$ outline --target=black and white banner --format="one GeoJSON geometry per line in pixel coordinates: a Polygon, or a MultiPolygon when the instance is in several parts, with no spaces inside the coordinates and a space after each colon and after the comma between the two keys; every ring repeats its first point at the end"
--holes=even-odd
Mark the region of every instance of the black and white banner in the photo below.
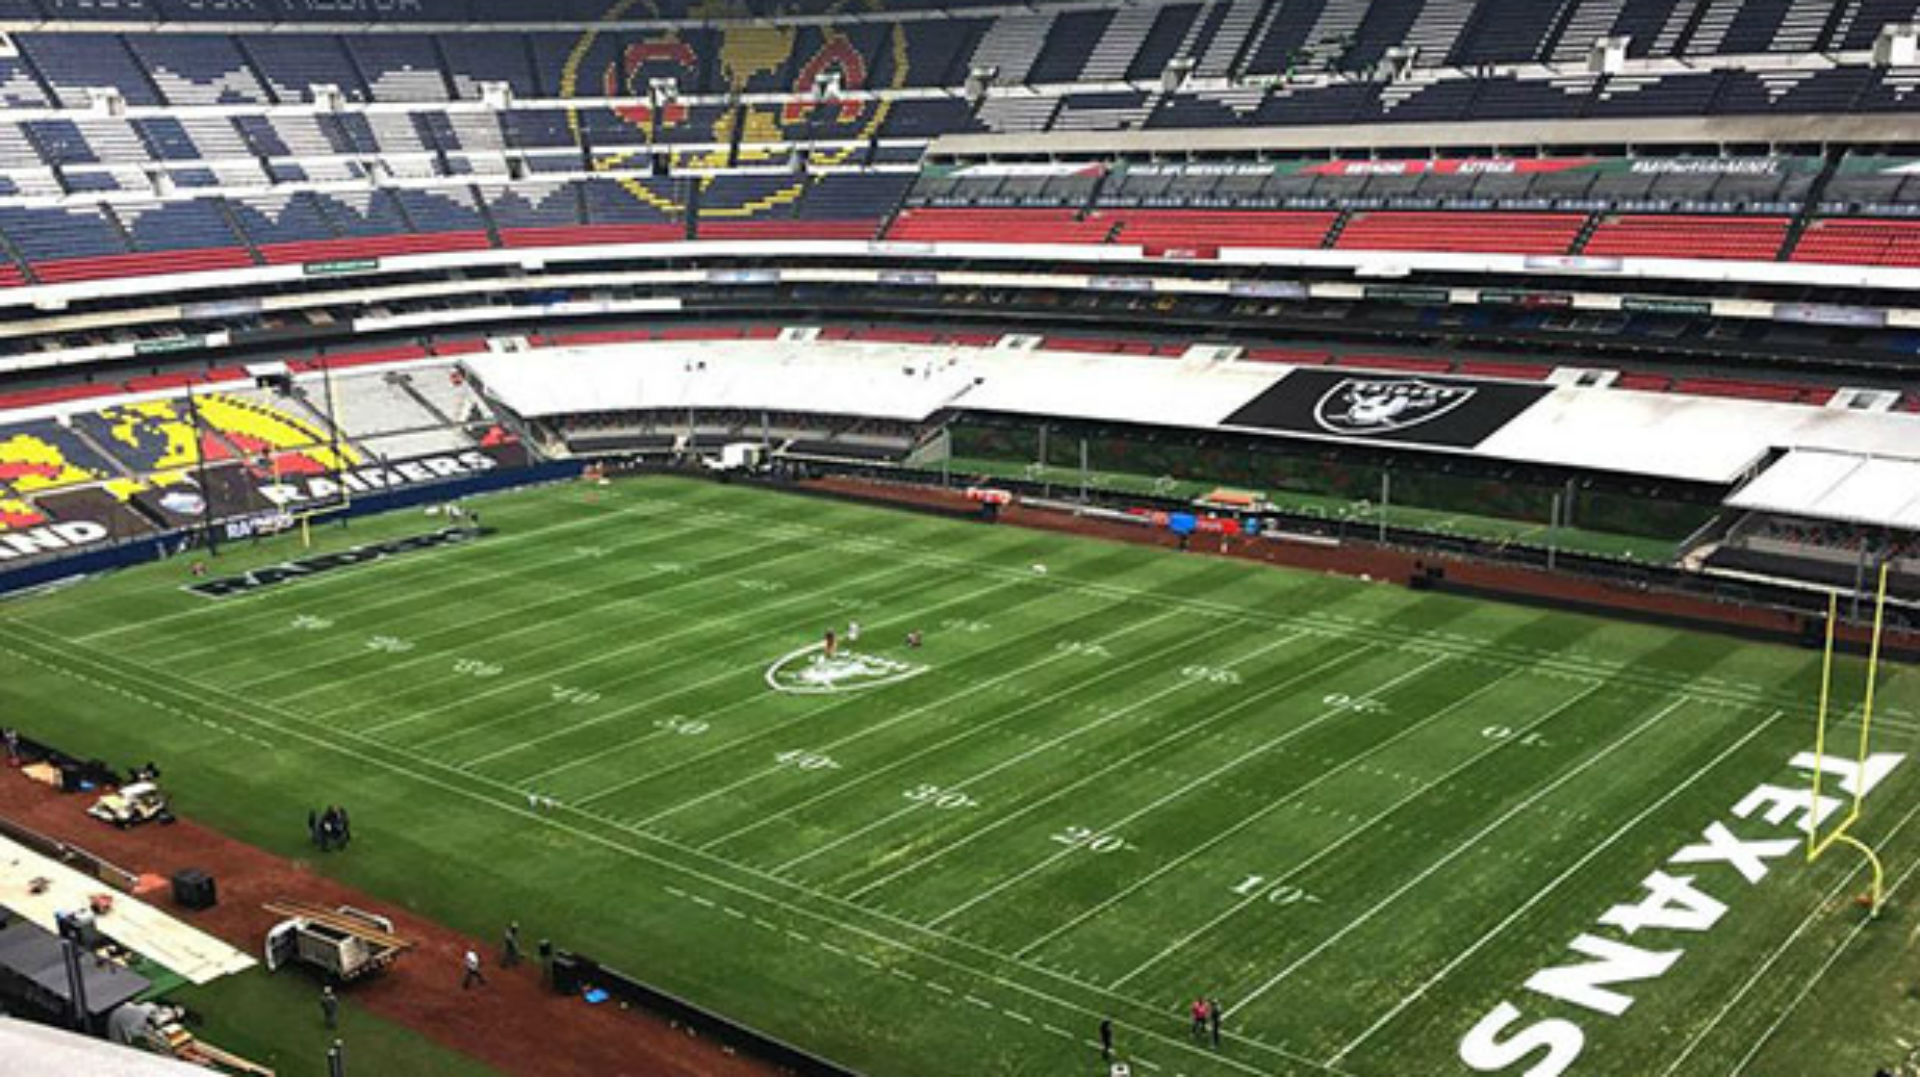
{"type": "Polygon", "coordinates": [[[1302,435],[1463,448],[1475,447],[1552,391],[1553,387],[1407,374],[1382,374],[1336,369],[1302,369],[1291,372],[1224,420],[1225,425],[1302,435]]]}

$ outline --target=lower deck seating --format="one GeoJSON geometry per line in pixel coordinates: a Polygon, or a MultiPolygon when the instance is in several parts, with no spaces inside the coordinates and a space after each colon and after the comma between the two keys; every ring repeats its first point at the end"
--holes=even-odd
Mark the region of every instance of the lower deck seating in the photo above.
{"type": "Polygon", "coordinates": [[[888,240],[923,242],[959,242],[1013,244],[1099,244],[1106,240],[1113,223],[1105,218],[1083,218],[1076,210],[1055,208],[1037,209],[916,208],[902,211],[885,234],[888,240]]]}
{"type": "Polygon", "coordinates": [[[1920,266],[1920,221],[1902,220],[1828,218],[1813,221],[1803,233],[1791,254],[1792,261],[1873,266],[1920,266]]]}
{"type": "Polygon", "coordinates": [[[1221,247],[1286,248],[1318,248],[1338,214],[1333,211],[1276,211],[1147,209],[1114,209],[1094,211],[1088,219],[1111,221],[1119,228],[1113,239],[1118,244],[1139,245],[1152,254],[1174,249],[1221,247]]]}
{"type": "Polygon", "coordinates": [[[1731,259],[1773,261],[1785,239],[1791,219],[1784,217],[1710,216],[1702,215],[1613,215],[1601,220],[1583,250],[1585,255],[1655,258],[1731,259]]]}
{"type": "Polygon", "coordinates": [[[1434,211],[1367,211],[1354,214],[1344,226],[1334,247],[1344,250],[1386,250],[1529,254],[1564,254],[1570,250],[1587,218],[1582,214],[1434,211]]]}

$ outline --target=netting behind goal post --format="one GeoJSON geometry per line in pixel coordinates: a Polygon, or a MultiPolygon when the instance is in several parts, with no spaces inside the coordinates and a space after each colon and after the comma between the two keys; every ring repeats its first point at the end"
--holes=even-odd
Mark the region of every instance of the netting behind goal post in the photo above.
{"type": "Polygon", "coordinates": [[[1808,832],[1807,862],[1812,863],[1840,843],[1857,850],[1867,861],[1872,873],[1872,888],[1867,900],[1871,912],[1877,916],[1884,901],[1884,872],[1880,859],[1872,847],[1850,832],[1861,817],[1870,748],[1873,709],[1888,579],[1888,565],[1883,563],[1879,575],[1864,695],[1862,699],[1858,745],[1853,764],[1852,800],[1837,825],[1822,833],[1819,810],[1822,805],[1822,786],[1825,775],[1826,750],[1832,683],[1832,667],[1838,616],[1838,592],[1831,592],[1818,709],[1810,812],[1813,816],[1808,832]]]}

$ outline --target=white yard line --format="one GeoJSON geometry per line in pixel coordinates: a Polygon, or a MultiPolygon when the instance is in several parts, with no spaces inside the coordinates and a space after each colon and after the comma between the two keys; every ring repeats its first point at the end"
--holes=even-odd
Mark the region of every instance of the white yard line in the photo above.
{"type": "MultiPolygon", "coordinates": [[[[1663,1071],[1663,1075],[1673,1075],[1704,1041],[1747,996],[1760,981],[1801,937],[1824,916],[1831,915],[1830,904],[1868,867],[1863,862],[1839,878],[1834,884],[1812,907],[1790,934],[1755,968],[1732,996],[1725,999],[1708,1024],[1699,1031],[1663,1071]]],[[[1920,812],[1920,802],[1916,802],[1879,841],[1880,846],[1888,845],[1920,812]]]]}
{"type": "MultiPolygon", "coordinates": [[[[458,563],[423,564],[409,554],[353,568],[359,570],[396,563],[413,566],[423,571],[412,578],[389,584],[383,579],[365,583],[353,572],[334,579],[338,588],[324,597],[331,613],[338,602],[371,593],[371,600],[329,615],[336,619],[376,612],[388,607],[422,604],[431,596],[436,603],[452,586],[440,580],[437,570],[462,568],[458,563]]],[[[251,632],[257,623],[264,631],[268,620],[284,619],[288,612],[268,607],[239,612],[220,626],[219,640],[195,649],[167,653],[168,663],[186,663],[208,654],[233,651],[233,637],[242,631],[251,632]]],[[[486,592],[472,588],[476,584],[535,574],[576,558],[569,549],[563,555],[530,563],[514,563],[494,571],[469,567],[457,580],[458,591],[466,595],[485,596],[486,592]]],[[[231,598],[222,602],[268,597],[290,585],[318,579],[299,579],[253,593],[231,598]]],[[[652,537],[623,547],[644,547],[663,538],[652,537]]],[[[487,551],[497,551],[498,533],[484,544],[487,551]]],[[[299,636],[280,627],[280,634],[299,641],[299,636]]],[[[201,668],[211,674],[219,672],[220,665],[201,668]]],[[[646,518],[666,516],[649,513],[646,518]]],[[[420,553],[432,556],[440,551],[420,553]]]]}
{"type": "MultiPolygon", "coordinates": [[[[1733,1077],[1740,1076],[1802,1002],[1824,978],[1826,974],[1859,936],[1874,920],[1862,917],[1830,953],[1825,961],[1802,986],[1800,990],[1760,1036],[1728,1074],[1733,1077]]],[[[1890,899],[1920,868],[1920,860],[1916,860],[1886,891],[1884,899],[1890,899]]]]}
{"type": "MultiPolygon", "coordinates": [[[[1273,877],[1274,886],[1286,883],[1416,800],[1428,794],[1486,758],[1512,745],[1514,741],[1538,729],[1568,709],[1605,686],[1597,683],[1581,693],[1560,702],[1518,730],[1509,738],[1492,744],[1461,762],[1438,777],[1409,792],[1369,818],[1357,824],[1332,842],[1273,877]]],[[[1165,959],[1260,899],[1261,894],[1257,894],[1236,902],[1217,915],[1179,937],[1108,985],[1116,988],[1165,959]]]]}
{"type": "MultiPolygon", "coordinates": [[[[1085,692],[1086,688],[1164,655],[1186,649],[1213,636],[1207,633],[1199,638],[1182,640],[1118,668],[1106,668],[1093,678],[1023,704],[1011,713],[1000,715],[985,727],[969,729],[908,756],[888,763],[875,773],[859,777],[776,813],[784,815],[868,781],[962,739],[998,729],[1007,720],[1067,697],[1085,692]]],[[[986,769],[947,785],[951,789],[960,791],[1083,734],[1123,718],[1170,694],[1189,688],[1184,682],[1130,702],[1117,708],[1101,710],[1100,718],[1048,739],[986,769]]],[[[803,853],[772,869],[778,875],[795,865],[843,845],[922,807],[922,803],[910,803],[862,827],[803,853]]],[[[721,840],[765,824],[765,820],[733,831],[721,840]]],[[[1275,643],[1276,648],[1298,639],[1303,633],[1295,633],[1275,643]]],[[[699,845],[703,852],[720,843],[719,839],[699,845]]]]}
{"type": "MultiPolygon", "coordinates": [[[[728,645],[741,645],[766,640],[790,639],[807,631],[797,621],[768,629],[767,616],[772,612],[883,578],[915,573],[913,567],[892,566],[852,578],[835,580],[816,588],[779,593],[780,598],[756,608],[752,624],[759,632],[739,634],[729,640],[728,645]]],[[[662,692],[599,715],[537,735],[515,745],[487,753],[464,764],[465,769],[605,723],[639,707],[742,676],[742,669],[730,667],[714,676],[691,683],[679,683],[662,692]]],[[[722,631],[739,623],[741,612],[736,608],[730,614],[695,620],[682,631],[644,638],[546,673],[543,679],[640,651],[654,649],[671,641],[722,631]]],[[[504,720],[525,720],[525,712],[434,736],[415,745],[421,749],[495,727],[504,720]]],[[[637,678],[657,678],[678,669],[673,665],[657,665],[616,678],[596,689],[607,690],[637,678]]],[[[926,581],[911,577],[905,585],[884,594],[919,592],[927,589],[926,581]]],[[[711,657],[687,657],[686,666],[711,657]]],[[[809,625],[818,624],[818,616],[809,615],[809,625]]]]}
{"type": "MultiPolygon", "coordinates": [[[[184,611],[131,623],[123,623],[66,639],[75,643],[86,644],[123,632],[149,629],[183,619],[211,615],[229,619],[240,606],[317,584],[330,582],[337,586],[339,581],[321,576],[292,581],[250,594],[211,601],[184,611]]],[[[504,541],[512,544],[588,525],[605,524],[608,518],[629,515],[647,504],[614,508],[610,513],[589,518],[555,523],[504,536],[497,533],[485,547],[489,549],[505,546],[504,541]]],[[[383,567],[398,565],[417,566],[458,551],[482,549],[465,545],[457,545],[426,552],[416,553],[402,559],[385,559],[359,568],[363,577],[383,567]]]]}
{"type": "Polygon", "coordinates": [[[1621,736],[1512,807],[1354,919],[1288,966],[1236,1001],[1223,1015],[1229,1017],[1248,1006],[1304,966],[1459,857],[1477,847],[1481,841],[1544,798],[1579,776],[1652,727],[1690,700],[1683,694],[1621,736]]]}
{"type": "MultiPolygon", "coordinates": [[[[483,641],[489,646],[533,632],[548,630],[554,623],[617,610],[633,604],[646,603],[665,593],[701,584],[714,585],[726,579],[689,577],[687,581],[597,605],[589,600],[605,594],[598,588],[554,589],[534,607],[563,604],[553,618],[528,620],[530,608],[514,607],[478,619],[461,619],[446,628],[414,638],[415,654],[378,669],[341,675],[316,682],[291,694],[273,695],[284,705],[313,693],[334,691],[372,677],[391,678],[395,673],[422,664],[447,659],[447,654],[436,648],[423,648],[427,643],[447,639],[470,642],[483,641]],[[514,624],[502,633],[486,634],[482,629],[501,620],[514,624]]],[[[310,681],[315,673],[366,658],[365,650],[343,652],[296,668],[276,668],[272,674],[234,685],[244,692],[287,680],[310,681]]],[[[367,612],[390,606],[418,606],[423,598],[409,596],[363,609],[349,609],[331,616],[336,621],[364,618],[367,612]]],[[[725,562],[779,546],[787,541],[773,540],[726,552],[707,561],[725,562]]],[[[620,579],[622,587],[671,575],[671,571],[656,570],[620,579]]],[[[470,582],[461,581],[458,590],[468,592],[470,582]]],[[[672,612],[661,612],[651,618],[667,618],[672,612]]],[[[786,561],[784,557],[770,560],[768,564],[786,561]]],[[[444,675],[427,683],[445,680],[444,675]]]]}
{"type": "MultiPolygon", "coordinates": [[[[371,736],[452,710],[464,709],[487,698],[559,677],[563,674],[656,647],[681,638],[710,632],[738,619],[738,611],[724,617],[696,620],[677,632],[659,636],[641,638],[609,650],[582,650],[588,654],[559,668],[544,669],[529,676],[499,682],[478,693],[454,697],[441,705],[415,711],[360,730],[359,734],[371,736]]],[[[869,580],[912,571],[911,567],[888,567],[850,579],[839,579],[811,589],[786,592],[759,610],[761,614],[829,594],[869,580]]],[[[470,735],[508,721],[526,719],[526,713],[511,713],[478,725],[453,729],[422,741],[416,748],[423,749],[448,739],[470,735]]],[[[777,629],[746,635],[739,640],[748,641],[798,633],[792,626],[784,625],[777,629]]],[[[607,686],[617,685],[631,678],[653,676],[662,670],[651,667],[616,679],[607,686]]]]}
{"type": "MultiPolygon", "coordinates": [[[[1276,735],[1097,830],[1102,835],[1113,835],[1132,822],[1210,783],[1218,777],[1269,751],[1302,735],[1341,715],[1360,715],[1343,707],[1325,712],[1307,723],[1276,735]]],[[[1006,878],[934,918],[926,925],[937,926],[1041,872],[1076,852],[1075,847],[1064,847],[1020,873],[1006,878]]],[[[1372,698],[1385,693],[1397,685],[1417,677],[1443,662],[1445,658],[1436,657],[1364,692],[1365,697],[1372,698]]],[[[1261,696],[1257,694],[1227,707],[1215,716],[1230,715],[1261,696]]]]}
{"type": "MultiPolygon", "coordinates": [[[[818,708],[805,711],[782,722],[712,748],[669,767],[673,769],[683,768],[788,727],[810,720],[831,710],[847,706],[858,699],[859,695],[843,695],[829,699],[818,708]]],[[[941,601],[929,607],[915,609],[910,616],[892,616],[871,624],[877,628],[922,620],[930,613],[1009,587],[1012,582],[1002,582],[941,601]]],[[[619,751],[632,742],[643,741],[646,735],[625,744],[617,743],[587,756],[558,764],[514,782],[518,786],[542,779],[619,751]]],[[[759,701],[759,695],[741,698],[688,719],[708,720],[759,701]]],[[[1056,598],[1053,594],[1031,593],[995,610],[996,618],[1031,604],[1056,598]]],[[[1007,639],[990,638],[978,653],[961,653],[954,659],[964,662],[1013,641],[1022,640],[1027,634],[1007,639]]],[[[625,784],[652,778],[658,772],[621,781],[625,784]]],[[[1041,627],[1026,633],[1039,634],[1053,627],[1041,627]]]]}
{"type": "Polygon", "coordinates": [[[1704,776],[1773,725],[1784,713],[1777,710],[1767,721],[1751,727],[1744,736],[1730,744],[1623,824],[1540,888],[1519,906],[1387,1011],[1324,1063],[1329,1069],[1334,1067],[1447,977],[1626,835],[1688,790],[1704,776]]]}
{"type": "Polygon", "coordinates": [[[1034,801],[1024,803],[1012,813],[969,832],[929,854],[889,873],[848,894],[847,900],[854,900],[963,846],[1023,816],[1028,812],[1166,745],[1188,737],[1195,731],[1207,727],[1271,697],[1377,646],[1372,643],[1363,643],[1357,647],[1300,672],[1187,725],[1164,737],[1034,801]]]}
{"type": "MultiPolygon", "coordinates": [[[[831,750],[889,728],[948,702],[976,696],[982,689],[1002,683],[1049,664],[1067,659],[1069,655],[1054,650],[1035,662],[969,686],[958,692],[895,715],[879,723],[868,726],[815,748],[817,752],[831,750]]],[[[750,774],[737,781],[668,807],[640,820],[635,824],[643,826],[753,783],[765,776],[784,769],[785,765],[775,765],[750,774]]],[[[1158,615],[1127,626],[1097,640],[1110,641],[1157,623],[1179,613],[1163,612],[1158,615]]]]}
{"type": "Polygon", "coordinates": [[[1268,802],[1230,827],[1217,833],[1119,891],[1034,939],[1013,954],[1024,956],[1113,906],[1194,858],[1233,837],[1285,804],[1297,799],[1381,752],[1423,731],[1431,724],[1457,711],[1521,672],[1515,669],[1477,687],[1415,723],[1405,727],[1389,738],[1344,761],[1333,769],[1320,773],[1307,783],[1293,788],[1268,802]]]}
{"type": "MultiPolygon", "coordinates": [[[[607,713],[534,737],[514,746],[494,751],[466,763],[460,768],[469,769],[537,744],[611,721],[655,702],[666,700],[730,679],[737,679],[742,675],[738,669],[730,669],[709,678],[690,683],[681,682],[660,693],[621,706],[607,713]]],[[[967,602],[1005,586],[993,584],[950,599],[932,607],[914,612],[916,617],[945,604],[967,602]]],[[[670,667],[656,667],[648,670],[647,675],[656,677],[674,669],[670,667]]],[[[925,582],[914,582],[913,589],[925,589],[925,582]]],[[[756,688],[755,697],[763,689],[756,688]]],[[[438,740],[429,740],[424,746],[438,740]]],[[[905,621],[897,618],[893,622],[905,621]]],[[[874,625],[887,625],[883,622],[874,625]]]]}
{"type": "MultiPolygon", "coordinates": [[[[199,694],[171,691],[200,703],[242,717],[243,722],[411,780],[711,886],[722,891],[877,944],[887,950],[906,953],[1095,1022],[1109,1014],[927,948],[763,892],[566,821],[525,808],[506,785],[477,774],[455,773],[480,786],[501,789],[514,797],[492,797],[411,766],[412,761],[430,770],[437,766],[375,742],[369,751],[347,745],[351,732],[336,740],[261,717],[261,709],[223,706],[199,694]]],[[[707,856],[707,860],[836,907],[848,907],[865,916],[925,934],[949,945],[997,961],[1007,958],[974,943],[919,927],[904,920],[707,856]]],[[[1132,1028],[1139,1036],[1203,1057],[1215,1065],[1246,1072],[1262,1072],[1256,1067],[1142,1025],[1132,1028]]],[[[1309,1069],[1320,1069],[1311,1059],[1243,1036],[1229,1038],[1309,1069]]],[[[693,849],[619,825],[609,825],[617,831],[699,858],[693,849]]],[[[38,666],[75,675],[71,668],[24,653],[12,646],[0,645],[1,649],[38,666]]],[[[127,665],[225,697],[227,692],[197,684],[192,679],[137,664],[127,665]]],[[[1098,989],[1034,965],[1016,964],[1039,975],[1098,993],[1098,989]]],[[[1121,995],[1107,994],[1109,998],[1158,1015],[1162,1009],[1121,995]]],[[[269,704],[266,708],[302,725],[313,722],[269,704]]],[[[103,688],[125,696],[125,688],[102,683],[103,688]]]]}

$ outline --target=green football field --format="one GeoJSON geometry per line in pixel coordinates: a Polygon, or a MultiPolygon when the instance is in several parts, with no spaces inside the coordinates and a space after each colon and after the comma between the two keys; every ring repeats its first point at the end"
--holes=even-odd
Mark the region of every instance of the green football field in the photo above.
{"type": "MultiPolygon", "coordinates": [[[[1892,899],[1878,921],[1856,908],[1865,863],[1845,846],[1808,865],[1801,831],[1820,677],[1819,654],[1175,553],[679,479],[643,478],[596,490],[569,484],[480,502],[491,535],[215,599],[187,592],[185,562],[154,565],[0,607],[0,716],[75,753],[162,763],[181,812],[286,855],[306,858],[305,809],[329,802],[352,806],[357,844],[324,870],[491,942],[507,920],[863,1072],[1103,1073],[1092,1035],[1111,1016],[1120,1054],[1142,1073],[1461,1073],[1463,1036],[1483,1028],[1478,1062],[1506,1055],[1515,1071],[1578,1045],[1569,1073],[1864,1073],[1899,1062],[1920,1018],[1914,934],[1920,929],[1920,767],[1901,756],[1826,775],[1824,794],[1871,785],[1854,832],[1880,851],[1892,899]],[[1220,1047],[1188,1038],[1186,1004],[1204,993],[1227,1009],[1220,1047]],[[816,646],[853,620],[862,633],[828,660],[816,646]]],[[[1872,750],[1904,756],[1920,736],[1920,682],[1891,663],[1881,673],[1872,750]]],[[[316,531],[316,553],[429,532],[442,524],[414,510],[316,531]]],[[[228,550],[213,566],[221,577],[302,554],[286,539],[228,550]]],[[[1836,708],[1856,711],[1865,665],[1846,659],[1835,668],[1836,708]]],[[[1849,719],[1834,738],[1852,755],[1859,728],[1849,719]]]]}

